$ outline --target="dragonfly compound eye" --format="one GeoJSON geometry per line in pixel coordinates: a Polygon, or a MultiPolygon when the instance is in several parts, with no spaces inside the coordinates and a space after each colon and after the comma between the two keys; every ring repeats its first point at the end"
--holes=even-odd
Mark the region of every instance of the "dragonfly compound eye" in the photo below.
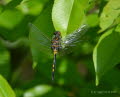
{"type": "Polygon", "coordinates": [[[60,35],[61,34],[60,31],[56,31],[55,30],[54,35],[60,35]]]}

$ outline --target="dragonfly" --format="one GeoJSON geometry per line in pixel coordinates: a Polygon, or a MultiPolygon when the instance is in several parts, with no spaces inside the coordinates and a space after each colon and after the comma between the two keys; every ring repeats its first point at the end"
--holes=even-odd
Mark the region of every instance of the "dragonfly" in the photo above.
{"type": "Polygon", "coordinates": [[[55,73],[56,63],[56,57],[58,53],[65,53],[70,49],[72,48],[70,47],[74,47],[80,44],[83,36],[84,36],[85,32],[87,32],[88,28],[88,25],[85,24],[81,26],[76,30],[62,38],[61,32],[60,31],[56,31],[53,33],[53,37],[51,39],[41,31],[33,24],[31,23],[29,23],[30,29],[30,35],[29,37],[31,41],[32,39],[32,46],[37,48],[43,52],[43,51],[47,53],[51,52],[52,51],[54,58],[53,56],[52,72],[52,80],[54,80],[55,73]]]}

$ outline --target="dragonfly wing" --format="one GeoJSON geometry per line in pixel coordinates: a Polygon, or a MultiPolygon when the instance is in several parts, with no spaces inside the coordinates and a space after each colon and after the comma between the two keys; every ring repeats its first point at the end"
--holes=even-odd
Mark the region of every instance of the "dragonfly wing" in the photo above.
{"type": "Polygon", "coordinates": [[[36,49],[36,50],[46,54],[48,55],[51,51],[51,42],[49,38],[43,33],[33,24],[30,23],[29,25],[30,27],[30,32],[29,37],[32,48],[36,49]]]}
{"type": "Polygon", "coordinates": [[[86,33],[88,29],[88,25],[82,25],[82,26],[73,32],[74,33],[68,34],[64,39],[63,37],[62,44],[63,51],[66,50],[68,50],[70,47],[70,50],[73,46],[73,48],[78,45],[82,43],[80,42],[83,42],[85,38],[85,33],[86,33]]]}

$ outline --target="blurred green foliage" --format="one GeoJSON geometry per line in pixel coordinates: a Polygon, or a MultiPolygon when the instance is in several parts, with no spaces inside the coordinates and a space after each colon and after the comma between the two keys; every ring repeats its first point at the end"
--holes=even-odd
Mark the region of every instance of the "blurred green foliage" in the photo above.
{"type": "Polygon", "coordinates": [[[0,75],[0,97],[15,97],[15,93],[14,92],[9,85],[5,79],[0,75]]]}
{"type": "Polygon", "coordinates": [[[97,97],[120,97],[120,80],[119,76],[120,72],[120,17],[120,0],[0,0],[0,97],[97,97]],[[39,45],[39,39],[45,40],[41,38],[39,33],[31,32],[30,30],[29,23],[33,24],[44,34],[51,39],[54,31],[58,30],[62,32],[62,37],[68,36],[67,35],[77,29],[84,24],[88,24],[89,28],[85,34],[85,37],[81,45],[76,46],[70,54],[63,55],[61,56],[57,56],[57,64],[55,74],[55,79],[52,83],[51,76],[51,71],[53,58],[52,54],[47,54],[51,52],[43,53],[46,51],[45,46],[39,45]]]}

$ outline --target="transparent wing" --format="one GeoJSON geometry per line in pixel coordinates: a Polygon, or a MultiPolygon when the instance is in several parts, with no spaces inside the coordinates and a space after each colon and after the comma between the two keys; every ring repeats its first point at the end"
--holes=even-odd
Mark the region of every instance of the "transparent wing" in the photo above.
{"type": "Polygon", "coordinates": [[[82,41],[83,41],[87,38],[85,38],[85,33],[86,33],[88,29],[88,25],[82,25],[82,26],[70,34],[69,34],[64,38],[63,38],[62,42],[62,46],[63,50],[67,50],[72,48],[70,47],[74,47],[80,45],[82,41]]]}
{"type": "Polygon", "coordinates": [[[31,47],[37,50],[38,51],[40,51],[46,54],[52,53],[51,52],[51,48],[50,50],[51,46],[51,42],[49,38],[43,33],[33,24],[30,23],[29,25],[30,27],[30,32],[29,37],[31,45],[31,47]]]}

